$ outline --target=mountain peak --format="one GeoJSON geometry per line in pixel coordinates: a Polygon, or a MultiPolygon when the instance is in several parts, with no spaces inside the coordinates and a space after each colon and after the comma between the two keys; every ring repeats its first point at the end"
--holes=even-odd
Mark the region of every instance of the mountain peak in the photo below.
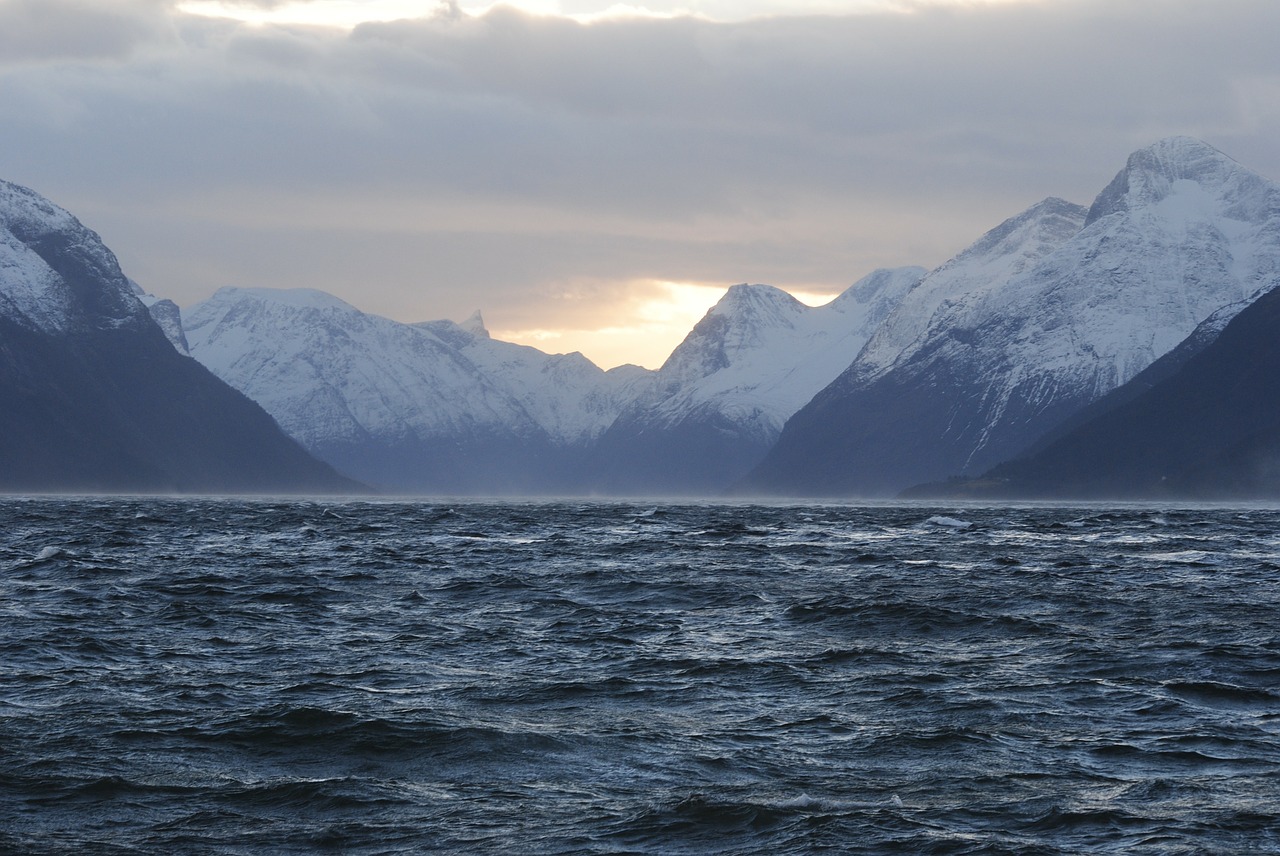
{"type": "Polygon", "coordinates": [[[1124,167],[1094,201],[1086,221],[1086,226],[1111,214],[1137,206],[1157,203],[1169,196],[1179,182],[1192,182],[1211,192],[1228,194],[1260,185],[1263,179],[1214,147],[1190,136],[1175,136],[1160,140],[1131,154],[1124,167]]]}
{"type": "Polygon", "coordinates": [[[181,342],[176,306],[168,301],[147,299],[153,311],[172,325],[176,345],[170,345],[112,252],[74,216],[33,191],[0,180],[0,416],[0,486],[5,490],[63,490],[172,492],[319,491],[352,490],[358,487],[306,455],[261,408],[176,351],[181,342]]]}
{"type": "Polygon", "coordinates": [[[61,230],[78,223],[73,215],[33,190],[7,181],[0,180],[0,223],[13,230],[21,224],[39,224],[44,227],[42,231],[61,230]]]}
{"type": "Polygon", "coordinates": [[[754,320],[773,321],[779,318],[803,312],[807,307],[784,290],[771,285],[742,283],[731,286],[717,303],[708,311],[708,316],[729,316],[739,320],[754,320]]]}
{"type": "Polygon", "coordinates": [[[490,338],[490,334],[486,327],[480,310],[476,310],[468,318],[463,321],[458,323],[458,327],[475,336],[486,339],[490,338]]]}
{"type": "Polygon", "coordinates": [[[0,180],[0,247],[7,259],[0,267],[0,299],[5,299],[24,325],[51,332],[85,324],[108,328],[146,324],[147,314],[135,295],[114,254],[102,244],[100,237],[65,210],[31,189],[0,180]]]}

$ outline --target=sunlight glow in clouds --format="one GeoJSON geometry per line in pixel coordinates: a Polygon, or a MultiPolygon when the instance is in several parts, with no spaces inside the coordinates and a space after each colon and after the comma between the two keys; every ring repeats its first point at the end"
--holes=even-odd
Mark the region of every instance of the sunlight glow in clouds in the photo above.
{"type": "MultiPolygon", "coordinates": [[[[491,331],[495,338],[531,346],[550,353],[583,352],[604,369],[632,362],[656,370],[694,326],[727,291],[727,286],[660,281],[646,283],[650,295],[635,307],[629,323],[590,330],[558,330],[540,329],[491,331]]],[[[794,297],[809,306],[823,305],[835,298],[835,293],[790,291],[794,297]]]]}
{"type": "Polygon", "coordinates": [[[655,281],[644,284],[647,297],[633,307],[626,323],[595,329],[563,329],[493,330],[492,334],[495,338],[532,346],[550,353],[582,352],[604,369],[630,362],[657,369],[689,331],[726,292],[728,287],[689,283],[655,281]]]}
{"type": "Polygon", "coordinates": [[[1280,30],[1277,0],[637,0],[455,0],[0,0],[0,113],[5,131],[4,178],[35,188],[92,222],[149,290],[189,307],[225,285],[321,288],[373,313],[404,321],[466,317],[479,308],[499,334],[561,352],[578,349],[601,363],[659,364],[729,285],[742,280],[831,292],[879,267],[939,264],[1003,219],[1050,194],[1086,205],[1131,152],[1165,136],[1189,133],[1269,175],[1280,175],[1280,62],[1271,35],[1280,30]]]}

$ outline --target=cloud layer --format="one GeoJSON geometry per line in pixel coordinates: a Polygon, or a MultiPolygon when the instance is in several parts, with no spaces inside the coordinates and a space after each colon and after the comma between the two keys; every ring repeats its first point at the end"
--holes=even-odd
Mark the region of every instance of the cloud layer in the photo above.
{"type": "Polygon", "coordinates": [[[463,316],[480,306],[495,329],[610,328],[658,281],[721,283],[749,280],[808,290],[837,290],[877,266],[939,263],[997,221],[1050,194],[1088,203],[1134,149],[1171,133],[1199,136],[1264,174],[1280,178],[1280,56],[1274,49],[1280,6],[1271,0],[1066,0],[969,6],[919,5],[911,12],[773,18],[725,23],[692,17],[607,19],[590,24],[498,8],[476,17],[444,4],[425,18],[338,29],[248,25],[184,14],[163,0],[0,0],[0,176],[32,186],[78,214],[119,252],[127,271],[157,293],[188,304],[227,284],[320,287],[364,308],[407,320],[463,316]]]}

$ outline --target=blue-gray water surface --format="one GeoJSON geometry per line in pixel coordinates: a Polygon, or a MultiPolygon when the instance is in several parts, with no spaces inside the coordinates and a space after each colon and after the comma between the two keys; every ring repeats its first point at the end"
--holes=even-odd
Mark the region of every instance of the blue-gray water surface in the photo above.
{"type": "Polygon", "coordinates": [[[779,854],[804,853],[1254,853],[1280,850],[1280,510],[1259,508],[744,505],[544,502],[488,503],[6,498],[0,511],[0,853],[294,853],[779,854]]]}

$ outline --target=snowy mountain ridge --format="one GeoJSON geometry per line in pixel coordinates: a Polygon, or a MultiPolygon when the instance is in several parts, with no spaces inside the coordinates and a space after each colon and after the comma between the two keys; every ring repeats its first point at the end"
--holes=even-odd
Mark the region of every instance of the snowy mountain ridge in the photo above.
{"type": "Polygon", "coordinates": [[[485,379],[497,385],[559,445],[576,445],[594,440],[612,423],[623,407],[651,382],[652,371],[626,364],[605,372],[579,352],[548,354],[533,347],[492,339],[478,311],[463,322],[439,321],[418,323],[412,326],[432,332],[455,347],[485,379]]]}
{"type": "Polygon", "coordinates": [[[110,326],[140,324],[146,313],[136,299],[113,253],[102,244],[100,237],[65,210],[34,191],[6,181],[0,181],[0,313],[36,331],[65,333],[78,324],[88,323],[110,326]],[[84,273],[85,283],[67,279],[51,262],[59,254],[73,258],[75,270],[84,273]]]}
{"type": "Polygon", "coordinates": [[[397,438],[473,430],[532,434],[539,429],[531,418],[483,379],[465,359],[431,332],[362,312],[335,297],[318,291],[224,288],[183,314],[183,325],[192,355],[217,375],[264,406],[289,434],[311,449],[336,441],[355,441],[369,435],[397,438]],[[432,366],[429,377],[422,366],[432,366]]]}
{"type": "Polygon", "coordinates": [[[671,425],[695,414],[716,413],[773,439],[790,416],[850,365],[880,323],[926,272],[922,267],[877,270],[845,290],[828,304],[811,308],[780,289],[766,285],[735,284],[707,314],[658,371],[654,393],[632,407],[645,410],[657,425],[671,425]]]}
{"type": "MultiPolygon", "coordinates": [[[[461,462],[484,454],[536,469],[583,490],[635,488],[629,476],[604,484],[594,473],[617,473],[610,441],[638,424],[651,440],[667,428],[707,421],[746,439],[758,459],[791,414],[848,365],[876,326],[925,271],[919,267],[872,273],[825,307],[808,307],[778,288],[744,284],[730,288],[656,373],[631,365],[603,371],[579,353],[555,355],[490,337],[479,311],[463,322],[439,321],[405,324],[365,313],[331,295],[309,290],[225,288],[182,314],[189,353],[224,380],[264,406],[287,432],[312,452],[357,479],[409,489],[427,488],[409,476],[411,456],[440,457],[454,443],[470,449],[448,473],[458,489],[479,489],[467,480],[461,462]],[[403,462],[397,469],[386,464],[393,456],[403,462]]],[[[431,467],[421,480],[441,475],[431,467]]]]}
{"type": "Polygon", "coordinates": [[[863,352],[857,356],[856,371],[862,382],[870,381],[911,356],[924,344],[926,332],[936,324],[944,324],[959,301],[973,299],[999,292],[1005,283],[1031,268],[1079,232],[1087,216],[1086,208],[1057,198],[1048,198],[1000,224],[952,259],[927,274],[875,331],[863,352]]]}
{"type": "Polygon", "coordinates": [[[880,323],[924,273],[922,267],[874,271],[825,306],[809,307],[780,289],[765,285],[737,284],[703,317],[658,371],[649,391],[635,400],[601,438],[595,467],[602,475],[606,491],[717,494],[746,474],[768,451],[789,417],[848,366],[880,323]]]}
{"type": "Polygon", "coordinates": [[[875,271],[824,306],[808,307],[779,288],[744,283],[729,288],[656,372],[629,366],[605,372],[578,353],[554,355],[490,337],[479,311],[466,320],[406,324],[362,312],[336,297],[316,290],[224,289],[178,316],[172,304],[142,292],[121,274],[112,254],[68,213],[14,185],[0,185],[0,314],[33,330],[67,331],[86,320],[102,329],[129,324],[161,328],[172,343],[267,409],[283,429],[313,453],[363,482],[411,490],[479,492],[494,484],[524,491],[719,493],[764,459],[755,487],[804,493],[853,492],[881,495],[919,481],[981,471],[1021,450],[1088,403],[1130,379],[1219,311],[1206,336],[1280,280],[1280,189],[1200,141],[1173,137],[1134,153],[1088,209],[1051,197],[1006,220],[941,267],[875,271]]]}
{"type": "Polygon", "coordinates": [[[544,475],[565,450],[590,441],[604,431],[651,373],[631,366],[604,372],[580,354],[548,355],[536,349],[490,339],[478,314],[462,325],[447,321],[407,324],[363,312],[333,296],[318,291],[225,288],[182,314],[191,354],[221,378],[263,405],[288,433],[316,455],[358,479],[402,490],[426,489],[431,479],[448,479],[450,490],[483,490],[485,480],[502,479],[502,469],[528,467],[544,475]]]}
{"type": "Polygon", "coordinates": [[[1252,173],[1212,147],[1189,138],[1173,138],[1136,152],[1083,216],[1080,208],[1052,199],[1005,223],[928,277],[904,299],[847,372],[798,413],[763,466],[758,484],[786,485],[806,470],[827,481],[823,491],[894,492],[911,484],[981,471],[1015,454],[1068,415],[1131,378],[1184,339],[1215,311],[1273,287],[1280,279],[1280,186],[1252,173]],[[1020,252],[995,252],[991,275],[967,276],[965,268],[1010,237],[1020,252]],[[840,460],[840,475],[817,475],[840,460]]]}
{"type": "MultiPolygon", "coordinates": [[[[29,189],[0,180],[0,489],[24,491],[159,492],[348,491],[362,489],[311,457],[283,433],[263,409],[178,352],[144,304],[140,291],[122,272],[116,258],[96,234],[63,209],[29,189]]],[[[174,304],[156,300],[153,305],[162,317],[174,304]]]]}

